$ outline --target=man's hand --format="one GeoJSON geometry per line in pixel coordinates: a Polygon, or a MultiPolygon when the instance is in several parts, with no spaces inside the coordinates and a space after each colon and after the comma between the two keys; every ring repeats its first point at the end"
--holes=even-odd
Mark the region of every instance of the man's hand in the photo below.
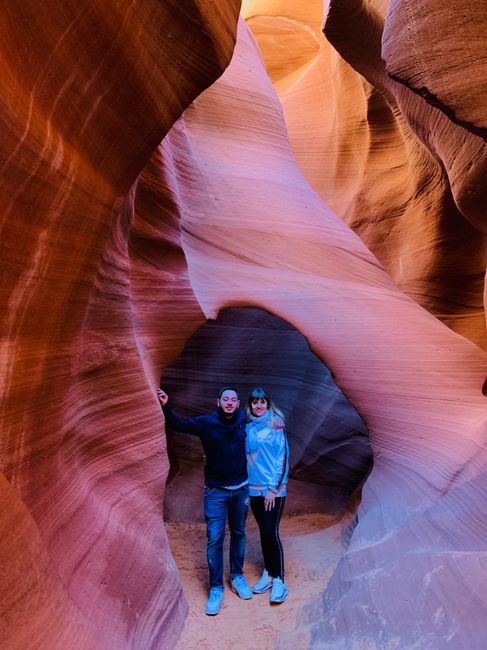
{"type": "Polygon", "coordinates": [[[157,390],[157,394],[161,404],[163,406],[167,404],[169,398],[168,396],[162,389],[158,388],[157,390]]]}
{"type": "Polygon", "coordinates": [[[269,511],[273,509],[275,506],[275,497],[276,497],[275,493],[270,490],[269,489],[264,499],[264,507],[265,511],[269,511]]]}

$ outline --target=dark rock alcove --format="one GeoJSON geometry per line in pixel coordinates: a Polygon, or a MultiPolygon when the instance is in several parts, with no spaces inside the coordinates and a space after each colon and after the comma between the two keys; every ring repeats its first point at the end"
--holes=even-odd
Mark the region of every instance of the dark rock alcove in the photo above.
{"type": "MultiPolygon", "coordinates": [[[[220,386],[229,384],[239,388],[243,406],[250,389],[256,385],[264,385],[285,415],[291,454],[291,470],[286,510],[289,515],[304,512],[324,512],[338,516],[344,512],[369,471],[372,459],[366,427],[362,419],[333,380],[331,372],[311,350],[305,337],[287,322],[260,309],[252,308],[230,308],[221,311],[217,319],[208,321],[188,341],[182,354],[172,365],[165,369],[161,384],[170,396],[170,402],[178,414],[186,418],[216,408],[216,396],[220,386]]],[[[171,469],[165,504],[165,519],[175,521],[202,520],[201,499],[203,456],[200,442],[191,436],[167,431],[171,469]]]]}

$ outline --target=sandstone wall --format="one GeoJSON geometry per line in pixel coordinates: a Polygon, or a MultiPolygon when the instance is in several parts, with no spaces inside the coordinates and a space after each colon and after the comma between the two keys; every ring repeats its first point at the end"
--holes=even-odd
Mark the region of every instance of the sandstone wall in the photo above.
{"type": "MultiPolygon", "coordinates": [[[[166,339],[159,327],[155,341],[145,329],[143,341],[138,335],[144,315],[138,277],[133,280],[128,243],[135,195],[132,185],[169,128],[191,101],[220,75],[232,57],[239,2],[227,2],[217,7],[207,0],[156,2],[26,2],[5,2],[0,20],[1,102],[0,120],[2,305],[1,358],[2,419],[1,423],[0,646],[10,649],[161,648],[175,641],[184,623],[186,604],[164,532],[162,503],[168,466],[161,415],[154,391],[162,362],[185,340],[184,328],[166,339]]],[[[158,292],[171,283],[174,260],[166,259],[158,277],[158,292]]],[[[171,248],[179,230],[167,228],[160,235],[161,250],[171,248]]]]}
{"type": "Polygon", "coordinates": [[[243,13],[258,42],[268,70],[283,105],[287,129],[300,169],[321,198],[363,239],[401,289],[454,330],[487,348],[483,299],[486,262],[485,205],[487,152],[480,108],[486,104],[485,44],[486,4],[480,0],[458,10],[457,4],[426,0],[422,2],[342,0],[333,1],[249,0],[243,3],[243,13]]]}
{"type": "MultiPolygon", "coordinates": [[[[455,84],[455,123],[443,109],[452,93],[431,87],[443,106],[433,107],[419,95],[408,62],[395,60],[385,20],[386,65],[399,81],[388,76],[378,58],[385,6],[331,2],[326,34],[361,77],[315,37],[304,54],[295,38],[293,60],[318,76],[321,58],[332,62],[336,116],[306,144],[311,159],[332,144],[315,181],[305,167],[290,119],[293,83],[298,107],[301,74],[279,80],[284,113],[248,29],[241,21],[232,65],[212,87],[193,101],[225,69],[233,51],[238,3],[200,2],[90,4],[8,3],[1,17],[2,63],[1,161],[3,304],[8,306],[2,322],[1,617],[3,645],[8,648],[171,648],[183,625],[186,606],[164,531],[162,502],[168,466],[163,424],[155,393],[161,371],[177,357],[189,335],[225,308],[251,307],[265,310],[295,327],[330,370],[368,427],[375,465],[366,485],[350,545],[326,592],[303,617],[316,647],[426,647],[483,648],[485,611],[485,465],[487,356],[477,346],[445,326],[418,302],[478,343],[483,343],[483,313],[479,300],[485,257],[479,213],[484,145],[476,102],[463,102],[455,84]],[[381,262],[346,224],[356,229],[381,262]],[[387,222],[390,205],[398,219],[387,222]]],[[[391,20],[401,20],[400,4],[395,2],[391,20]]],[[[314,32],[320,19],[314,7],[310,12],[314,32]]],[[[306,118],[310,127],[319,124],[319,112],[306,118]]]]}
{"type": "Polygon", "coordinates": [[[303,619],[310,629],[314,648],[380,647],[482,647],[485,612],[483,546],[485,519],[481,496],[485,488],[486,399],[482,390],[487,371],[487,357],[477,346],[452,331],[399,290],[360,239],[328,208],[300,174],[290,147],[279,102],[262,67],[255,44],[241,24],[234,60],[221,79],[192,104],[165,139],[166,153],[177,175],[178,195],[182,209],[182,241],[188,264],[190,282],[207,318],[215,318],[223,307],[256,306],[284,319],[304,334],[316,355],[331,369],[339,385],[366,422],[374,455],[374,468],[364,487],[357,523],[348,549],[327,590],[303,619]]]}

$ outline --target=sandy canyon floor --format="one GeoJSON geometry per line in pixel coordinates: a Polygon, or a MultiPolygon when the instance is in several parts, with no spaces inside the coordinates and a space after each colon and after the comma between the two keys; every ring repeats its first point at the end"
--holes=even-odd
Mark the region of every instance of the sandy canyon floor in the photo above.
{"type": "MultiPolygon", "coordinates": [[[[206,531],[204,524],[166,522],[171,549],[180,571],[184,591],[189,604],[189,612],[185,627],[176,650],[212,650],[217,647],[226,650],[240,647],[262,650],[277,648],[284,650],[299,650],[307,648],[309,643],[305,625],[299,626],[303,606],[311,602],[322,592],[334,569],[343,551],[340,540],[342,527],[334,518],[321,514],[307,514],[282,518],[281,535],[284,548],[286,568],[286,579],[289,589],[288,599],[281,605],[269,606],[268,594],[256,595],[249,601],[240,600],[226,584],[224,605],[219,615],[215,617],[206,616],[203,611],[207,596],[206,531]]],[[[262,569],[258,529],[250,514],[247,529],[247,547],[245,573],[249,583],[253,584],[258,578],[262,569]]],[[[225,562],[228,557],[228,539],[226,539],[225,562]]]]}

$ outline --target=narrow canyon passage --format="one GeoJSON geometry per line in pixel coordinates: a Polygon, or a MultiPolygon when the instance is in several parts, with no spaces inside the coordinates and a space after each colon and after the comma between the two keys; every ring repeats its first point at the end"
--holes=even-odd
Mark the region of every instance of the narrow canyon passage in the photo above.
{"type": "MultiPolygon", "coordinates": [[[[487,203],[487,2],[442,0],[147,0],[39,2],[5,0],[1,20],[0,258],[2,262],[0,349],[0,650],[181,650],[189,648],[283,648],[325,650],[485,650],[487,610],[487,336],[486,331],[487,203]],[[291,452],[291,471],[282,527],[289,598],[272,609],[265,595],[242,602],[227,588],[222,612],[211,619],[203,614],[208,587],[202,502],[204,460],[200,441],[166,428],[157,395],[160,376],[176,413],[184,417],[211,411],[222,383],[236,384],[244,401],[251,386],[264,384],[284,413],[291,452]]],[[[255,521],[249,512],[246,574],[251,583],[262,569],[255,521]]]]}

